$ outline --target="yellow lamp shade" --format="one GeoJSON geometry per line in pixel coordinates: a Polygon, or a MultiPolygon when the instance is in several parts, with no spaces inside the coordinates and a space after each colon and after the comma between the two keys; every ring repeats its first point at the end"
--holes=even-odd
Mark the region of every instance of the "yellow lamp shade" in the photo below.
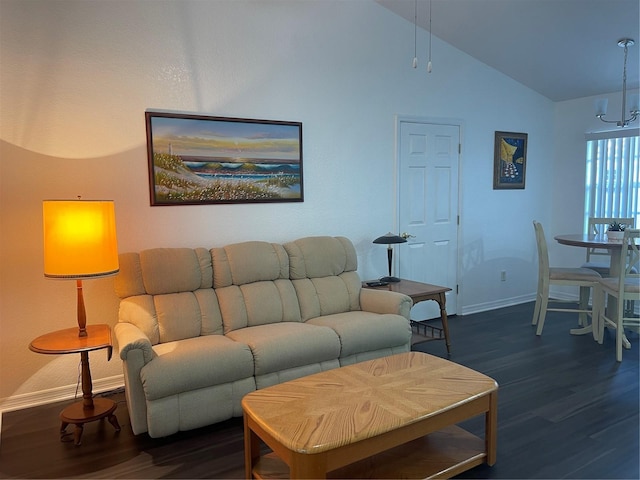
{"type": "Polygon", "coordinates": [[[112,275],[119,271],[114,205],[113,201],[57,200],[45,200],[43,205],[44,249],[44,276],[53,278],[79,279],[112,275]]]}

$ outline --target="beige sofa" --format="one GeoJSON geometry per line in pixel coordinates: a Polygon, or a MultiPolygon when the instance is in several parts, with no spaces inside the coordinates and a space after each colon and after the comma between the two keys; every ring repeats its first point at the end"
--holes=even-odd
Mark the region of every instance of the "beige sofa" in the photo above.
{"type": "Polygon", "coordinates": [[[119,320],[114,329],[120,356],[123,361],[126,397],[134,434],[146,432],[152,437],[160,437],[241,416],[241,398],[249,392],[295,378],[353,363],[410,350],[411,333],[408,314],[413,303],[409,297],[394,292],[363,289],[357,271],[357,257],[352,243],[344,237],[307,237],[283,245],[256,241],[234,244],[219,248],[160,248],[120,255],[120,272],[115,281],[116,292],[120,298],[119,320]]]}

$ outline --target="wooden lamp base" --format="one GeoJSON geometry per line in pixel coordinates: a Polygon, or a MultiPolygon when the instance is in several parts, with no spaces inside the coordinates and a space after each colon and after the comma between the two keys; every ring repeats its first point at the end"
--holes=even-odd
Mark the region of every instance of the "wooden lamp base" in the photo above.
{"type": "Polygon", "coordinates": [[[61,425],[60,434],[61,441],[71,441],[68,437],[70,434],[65,430],[69,424],[75,424],[74,437],[74,441],[75,445],[80,445],[83,431],[83,427],[85,423],[96,421],[106,417],[113,426],[117,432],[122,431],[117,419],[113,412],[117,409],[117,405],[113,400],[102,398],[93,398],[93,408],[86,408],[82,402],[77,402],[64,409],[60,414],[61,425]]]}

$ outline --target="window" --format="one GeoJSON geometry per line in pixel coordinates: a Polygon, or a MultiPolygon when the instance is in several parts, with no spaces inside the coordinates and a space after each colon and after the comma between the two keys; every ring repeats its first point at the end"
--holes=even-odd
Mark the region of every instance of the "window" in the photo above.
{"type": "Polygon", "coordinates": [[[587,135],[584,232],[587,232],[588,217],[635,217],[636,228],[640,228],[640,132],[637,128],[623,131],[607,132],[587,135]]]}

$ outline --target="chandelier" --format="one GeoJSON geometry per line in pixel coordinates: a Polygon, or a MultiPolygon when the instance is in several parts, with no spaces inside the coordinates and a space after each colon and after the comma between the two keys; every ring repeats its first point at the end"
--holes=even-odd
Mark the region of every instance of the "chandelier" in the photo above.
{"type": "Polygon", "coordinates": [[[603,118],[606,114],[607,109],[608,99],[600,99],[596,100],[596,117],[606,123],[613,123],[620,127],[625,127],[637,119],[640,112],[639,110],[638,99],[635,95],[630,110],[631,117],[629,119],[625,119],[626,100],[626,73],[627,61],[628,47],[632,46],[636,43],[633,39],[627,38],[623,38],[617,42],[617,46],[624,48],[624,62],[623,73],[622,96],[622,111],[620,120],[606,120],[603,118]]]}

